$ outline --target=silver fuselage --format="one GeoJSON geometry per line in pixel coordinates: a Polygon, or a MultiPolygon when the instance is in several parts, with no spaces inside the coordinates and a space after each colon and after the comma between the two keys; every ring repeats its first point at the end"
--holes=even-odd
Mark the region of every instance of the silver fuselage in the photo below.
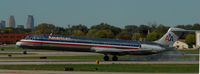
{"type": "Polygon", "coordinates": [[[110,39],[94,38],[76,37],[59,36],[45,35],[31,35],[33,36],[25,37],[27,38],[21,40],[16,43],[17,46],[24,48],[44,49],[49,49],[64,50],[69,51],[86,52],[93,52],[107,54],[125,55],[130,54],[139,54],[137,55],[144,54],[152,54],[164,51],[166,50],[166,47],[154,42],[137,41],[127,40],[120,40],[110,39]]]}

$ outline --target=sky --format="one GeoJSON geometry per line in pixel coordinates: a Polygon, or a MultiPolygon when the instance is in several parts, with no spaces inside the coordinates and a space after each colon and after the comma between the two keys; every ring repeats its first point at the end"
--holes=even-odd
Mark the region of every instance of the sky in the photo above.
{"type": "Polygon", "coordinates": [[[41,23],[47,23],[62,27],[67,27],[67,25],[73,25],[82,24],[87,26],[90,27],[94,25],[100,24],[102,22],[107,23],[114,26],[122,27],[122,28],[126,25],[137,25],[154,23],[155,24],[161,24],[172,27],[176,25],[184,24],[186,25],[191,24],[200,23],[200,5],[199,7],[200,0],[0,0],[0,20],[5,20],[7,23],[9,15],[14,15],[15,19],[17,25],[25,25],[27,20],[28,15],[33,15],[34,17],[35,22],[35,26],[41,23]]]}

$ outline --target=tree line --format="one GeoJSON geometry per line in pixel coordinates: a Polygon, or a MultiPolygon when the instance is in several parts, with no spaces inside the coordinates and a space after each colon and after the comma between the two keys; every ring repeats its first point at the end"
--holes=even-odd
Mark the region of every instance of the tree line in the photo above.
{"type": "MultiPolygon", "coordinates": [[[[84,25],[81,24],[69,26],[71,25],[66,25],[67,28],[65,28],[46,23],[42,23],[38,25],[33,30],[31,29],[13,28],[4,28],[0,29],[0,33],[51,33],[59,35],[72,36],[82,36],[86,37],[103,38],[121,39],[128,40],[134,40],[149,41],[153,41],[157,40],[163,36],[168,30],[171,27],[164,25],[160,24],[160,25],[155,24],[147,25],[144,24],[140,25],[128,25],[124,26],[124,28],[117,27],[106,23],[102,23],[95,25],[94,25],[89,28],[85,25],[84,25]]],[[[189,25],[180,25],[174,26],[177,28],[181,28],[189,30],[200,30],[200,24],[196,23],[197,24],[189,25]]],[[[195,36],[193,33],[189,33],[180,38],[185,38],[185,42],[191,45],[195,44],[195,36]]]]}

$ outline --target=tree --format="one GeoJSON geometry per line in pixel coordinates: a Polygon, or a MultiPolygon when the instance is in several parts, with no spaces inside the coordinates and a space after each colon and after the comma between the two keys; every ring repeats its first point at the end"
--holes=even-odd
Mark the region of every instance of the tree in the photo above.
{"type": "Polygon", "coordinates": [[[150,30],[150,27],[146,25],[140,25],[138,28],[139,33],[142,33],[144,36],[145,38],[148,33],[148,30],[150,30]]]}
{"type": "Polygon", "coordinates": [[[175,27],[180,28],[190,30],[194,29],[193,28],[193,26],[191,25],[178,25],[175,27]]]}
{"type": "Polygon", "coordinates": [[[126,25],[124,30],[129,33],[132,34],[136,32],[137,32],[137,30],[138,26],[134,25],[126,25]]]}
{"type": "Polygon", "coordinates": [[[56,34],[63,35],[67,35],[67,34],[64,28],[62,27],[55,27],[54,32],[56,34]]]}
{"type": "Polygon", "coordinates": [[[84,36],[85,34],[80,30],[75,30],[73,36],[84,36]]]}
{"type": "Polygon", "coordinates": [[[101,38],[114,38],[114,33],[110,30],[101,30],[97,31],[94,35],[94,37],[101,38]]]}
{"type": "Polygon", "coordinates": [[[38,24],[40,25],[36,26],[34,31],[32,32],[37,33],[54,33],[56,27],[52,24],[42,23],[43,24],[38,24]]]}
{"type": "Polygon", "coordinates": [[[112,31],[114,35],[116,35],[121,32],[121,29],[117,27],[109,25],[110,24],[103,23],[101,23],[97,25],[91,27],[91,29],[100,30],[111,30],[112,31]]]}
{"type": "Polygon", "coordinates": [[[149,33],[146,38],[147,41],[153,41],[158,40],[161,36],[161,34],[159,32],[155,31],[150,33],[149,33]]]}
{"type": "Polygon", "coordinates": [[[197,23],[193,25],[193,30],[200,30],[200,24],[197,23]]]}
{"type": "Polygon", "coordinates": [[[169,26],[165,26],[161,24],[160,24],[155,31],[157,31],[161,33],[161,34],[165,34],[168,30],[170,27],[169,26]]]}
{"type": "Polygon", "coordinates": [[[0,29],[1,33],[15,33],[15,31],[16,33],[15,28],[9,27],[5,28],[0,29]]]}
{"type": "Polygon", "coordinates": [[[185,29],[185,25],[178,25],[174,27],[179,28],[185,29]]]}
{"type": "Polygon", "coordinates": [[[157,31],[157,25],[156,24],[152,24],[151,27],[151,32],[155,31],[156,29],[157,31]]]}
{"type": "Polygon", "coordinates": [[[190,34],[186,35],[185,43],[187,43],[190,47],[195,44],[195,35],[193,34],[190,34]]]}
{"type": "Polygon", "coordinates": [[[79,30],[85,34],[83,35],[87,34],[87,33],[89,29],[88,30],[87,26],[81,24],[77,25],[73,25],[71,28],[69,24],[67,29],[66,27],[65,33],[66,31],[66,34],[70,36],[70,35],[74,35],[75,31],[79,30]]]}
{"type": "Polygon", "coordinates": [[[30,33],[34,30],[31,29],[24,29],[25,33],[30,33]]]}
{"type": "Polygon", "coordinates": [[[192,30],[193,28],[193,26],[191,25],[185,25],[185,28],[183,29],[192,30]]]}
{"type": "Polygon", "coordinates": [[[78,25],[74,25],[70,28],[74,31],[79,30],[86,34],[88,31],[88,30],[87,26],[80,24],[78,25]]]}
{"type": "Polygon", "coordinates": [[[17,28],[8,27],[0,29],[0,33],[30,33],[31,31],[31,29],[27,29],[17,28]]]}
{"type": "Polygon", "coordinates": [[[86,35],[88,37],[94,37],[94,35],[97,31],[94,29],[90,29],[86,35]]]}
{"type": "Polygon", "coordinates": [[[124,31],[122,32],[120,32],[116,37],[117,39],[121,39],[130,40],[131,38],[131,36],[128,32],[124,31]]]}
{"type": "Polygon", "coordinates": [[[134,40],[140,40],[141,37],[142,39],[142,34],[140,33],[135,33],[133,34],[131,39],[134,40]]]}

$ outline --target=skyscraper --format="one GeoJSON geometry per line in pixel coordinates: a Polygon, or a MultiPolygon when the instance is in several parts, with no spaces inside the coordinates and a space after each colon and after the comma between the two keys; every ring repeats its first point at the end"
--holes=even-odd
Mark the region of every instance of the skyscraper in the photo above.
{"type": "Polygon", "coordinates": [[[7,23],[3,20],[0,20],[0,28],[5,28],[5,23],[7,23]]]}
{"type": "Polygon", "coordinates": [[[26,24],[26,28],[29,29],[34,29],[34,19],[32,15],[28,15],[27,23],[26,24]]]}
{"type": "Polygon", "coordinates": [[[8,23],[6,27],[11,27],[15,28],[15,21],[14,16],[9,16],[8,21],[8,23]]]}

